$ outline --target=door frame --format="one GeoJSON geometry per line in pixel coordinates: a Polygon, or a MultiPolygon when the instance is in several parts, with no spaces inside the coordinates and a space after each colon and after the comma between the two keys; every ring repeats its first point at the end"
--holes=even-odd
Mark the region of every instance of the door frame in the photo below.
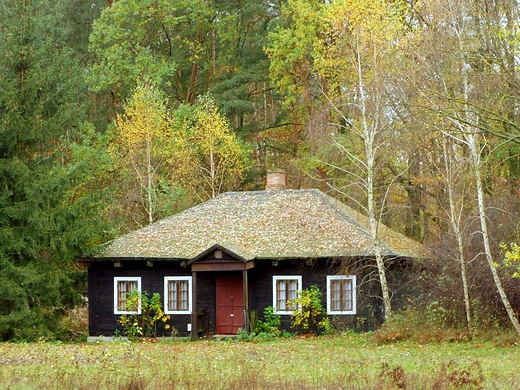
{"type": "MultiPolygon", "coordinates": [[[[197,297],[197,276],[198,272],[204,272],[202,271],[192,271],[192,290],[193,302],[191,316],[191,329],[190,336],[192,340],[196,340],[198,337],[198,313],[197,305],[198,307],[197,297]]],[[[248,274],[248,268],[241,270],[242,281],[243,285],[242,289],[243,309],[242,317],[243,329],[248,332],[250,328],[249,309],[249,297],[248,274]]],[[[215,331],[217,331],[217,323],[216,325],[217,317],[216,309],[217,303],[216,278],[219,276],[220,272],[214,272],[215,278],[215,289],[214,293],[215,305],[215,331]]],[[[225,271],[230,271],[226,269],[225,271]]]]}
{"type": "Polygon", "coordinates": [[[236,334],[239,328],[244,328],[245,317],[244,313],[245,309],[243,274],[235,273],[217,273],[215,276],[215,330],[217,334],[236,334]],[[229,325],[225,322],[229,318],[224,318],[229,314],[232,318],[229,325]],[[223,331],[223,327],[231,326],[231,332],[223,331]],[[232,295],[230,299],[225,296],[231,291],[232,295]],[[228,304],[221,305],[222,300],[230,302],[228,304]],[[230,287],[230,291],[226,288],[221,288],[224,282],[226,287],[230,287]],[[237,313],[233,312],[234,307],[239,309],[237,313]],[[236,321],[240,324],[237,328],[236,321]],[[234,320],[238,317],[238,321],[234,320]]]}
{"type": "MultiPolygon", "coordinates": [[[[185,264],[191,268],[192,276],[192,293],[193,301],[191,315],[191,339],[194,340],[198,337],[197,292],[197,276],[198,272],[210,272],[216,275],[224,271],[235,271],[242,272],[243,288],[244,312],[243,320],[244,330],[249,331],[249,310],[248,277],[248,270],[257,266],[254,259],[246,258],[219,244],[215,244],[190,260],[185,264]]],[[[216,302],[216,290],[214,296],[216,302]]]]}

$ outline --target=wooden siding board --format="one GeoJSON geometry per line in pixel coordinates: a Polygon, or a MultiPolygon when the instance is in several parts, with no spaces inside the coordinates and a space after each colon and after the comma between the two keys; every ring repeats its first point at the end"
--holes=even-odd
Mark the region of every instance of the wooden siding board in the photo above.
{"type": "MultiPolygon", "coordinates": [[[[89,324],[89,333],[93,336],[112,336],[115,330],[121,328],[117,322],[117,317],[113,312],[113,278],[117,276],[140,276],[142,281],[142,290],[151,294],[158,291],[163,299],[163,285],[165,276],[192,276],[190,267],[182,267],[179,262],[155,262],[153,267],[146,267],[146,261],[132,263],[120,268],[114,267],[111,261],[92,263],[88,270],[89,324]]],[[[264,309],[272,304],[272,276],[277,275],[301,275],[303,289],[316,284],[323,294],[322,303],[326,306],[326,276],[339,274],[342,269],[339,264],[332,266],[325,261],[306,262],[299,260],[274,262],[268,261],[257,262],[256,267],[247,270],[248,278],[249,310],[257,312],[258,318],[262,318],[264,309]]],[[[357,317],[365,318],[362,330],[369,330],[378,327],[382,320],[383,310],[381,300],[373,297],[381,295],[377,275],[367,276],[374,269],[369,261],[362,261],[355,267],[350,267],[352,274],[356,275],[358,280],[357,309],[357,317]]],[[[216,293],[215,276],[242,272],[218,271],[220,272],[197,272],[197,308],[206,333],[215,333],[216,309],[215,295],[216,293]]],[[[389,282],[391,290],[395,292],[395,309],[402,305],[406,297],[413,295],[413,284],[409,280],[406,262],[396,262],[389,267],[389,282]]],[[[183,335],[188,335],[187,324],[191,322],[191,315],[172,315],[168,323],[183,335]]],[[[340,326],[351,327],[355,324],[356,316],[333,316],[333,322],[340,326]]],[[[282,315],[282,329],[293,331],[290,327],[291,319],[289,315],[282,315]]],[[[165,331],[161,327],[159,335],[170,335],[172,331],[165,331]]]]}
{"type": "MultiPolygon", "coordinates": [[[[94,336],[112,336],[116,329],[122,329],[117,320],[119,316],[114,314],[113,304],[114,300],[114,277],[141,277],[142,291],[151,295],[157,292],[164,298],[164,276],[191,276],[191,272],[186,268],[182,268],[178,262],[156,262],[153,267],[147,267],[145,262],[125,266],[120,268],[114,267],[112,261],[94,263],[88,268],[89,326],[89,335],[94,336]]],[[[168,324],[183,333],[187,333],[187,323],[189,323],[189,315],[171,315],[168,324]]],[[[161,323],[158,332],[162,335],[170,335],[171,331],[165,331],[161,323]]]]}
{"type": "Polygon", "coordinates": [[[197,272],[202,271],[241,271],[246,269],[246,263],[230,262],[226,263],[220,262],[218,263],[196,263],[192,264],[192,270],[197,272]]]}

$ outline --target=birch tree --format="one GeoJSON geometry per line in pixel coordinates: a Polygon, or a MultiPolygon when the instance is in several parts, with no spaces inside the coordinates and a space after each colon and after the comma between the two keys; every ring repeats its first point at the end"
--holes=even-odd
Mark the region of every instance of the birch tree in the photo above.
{"type": "Polygon", "coordinates": [[[468,331],[472,330],[472,321],[471,302],[467,274],[467,262],[464,249],[466,242],[464,231],[465,208],[467,208],[468,198],[464,191],[465,176],[469,163],[455,142],[448,136],[444,134],[442,138],[443,154],[444,165],[438,168],[444,181],[448,195],[449,208],[447,212],[452,231],[456,242],[455,257],[460,267],[460,272],[462,284],[466,318],[468,331]]]}
{"type": "Polygon", "coordinates": [[[148,225],[156,221],[158,205],[157,203],[160,179],[168,180],[169,174],[168,158],[172,152],[173,139],[164,96],[152,85],[144,83],[136,88],[132,97],[124,106],[124,113],[117,115],[111,137],[111,145],[110,150],[116,159],[120,176],[124,177],[121,190],[120,197],[133,199],[125,213],[132,211],[134,221],[138,226],[145,221],[148,225]],[[138,204],[139,208],[132,207],[133,202],[138,204]],[[142,212],[145,216],[144,221],[140,216],[142,212]]]}
{"type": "Polygon", "coordinates": [[[201,200],[206,200],[212,198],[225,191],[238,189],[244,178],[249,164],[249,151],[245,143],[241,142],[232,130],[228,121],[219,111],[214,101],[210,97],[206,96],[201,98],[194,111],[194,124],[185,149],[190,156],[189,158],[192,174],[186,179],[186,185],[191,187],[197,197],[201,200]]]}
{"type": "MultiPolygon", "coordinates": [[[[384,154],[383,150],[395,135],[392,131],[394,115],[388,100],[388,83],[395,65],[397,44],[404,27],[402,23],[405,10],[399,4],[382,1],[356,1],[346,0],[328,3],[313,2],[311,6],[305,2],[294,0],[289,2],[284,11],[286,16],[292,18],[294,31],[289,27],[275,32],[271,38],[271,46],[268,50],[275,71],[288,68],[287,59],[279,57],[289,37],[301,37],[303,41],[291,42],[302,50],[296,53],[294,66],[300,66],[306,57],[311,59],[307,64],[313,79],[321,88],[321,98],[330,108],[328,138],[344,157],[343,163],[339,164],[321,159],[320,163],[346,175],[349,186],[357,186],[363,195],[358,203],[368,216],[370,233],[381,288],[385,319],[390,318],[392,310],[391,297],[387,281],[385,257],[382,252],[379,228],[382,216],[386,190],[380,187],[377,178],[384,154]],[[304,23],[310,14],[301,11],[314,9],[317,21],[313,23],[304,23]],[[278,61],[284,66],[276,66],[278,61]]],[[[294,73],[272,74],[279,79],[280,88],[293,77],[294,73]]],[[[301,86],[296,87],[285,86],[290,93],[291,100],[301,86]]],[[[335,190],[342,190],[335,184],[335,190]]]]}
{"type": "Polygon", "coordinates": [[[475,130],[475,127],[466,124],[466,118],[460,118],[456,119],[460,132],[458,136],[450,135],[464,143],[469,151],[472,171],[476,188],[478,211],[485,256],[491,272],[493,280],[505,309],[513,326],[520,336],[520,324],[513,310],[503,286],[497,270],[497,264],[494,259],[491,247],[487,223],[487,214],[486,210],[482,172],[485,162],[482,157],[483,151],[488,145],[483,133],[475,130]]]}
{"type": "MultiPolygon", "coordinates": [[[[481,27],[475,6],[472,2],[462,2],[450,0],[439,0],[427,2],[429,12],[434,12],[435,17],[423,15],[424,19],[434,21],[426,24],[430,34],[424,32],[421,39],[426,39],[422,46],[428,52],[419,54],[422,68],[426,75],[423,80],[424,84],[419,87],[423,94],[424,102],[438,116],[434,126],[446,137],[451,138],[464,147],[469,159],[470,172],[475,190],[474,198],[478,208],[478,215],[485,258],[490,270],[495,285],[504,307],[515,330],[520,334],[520,325],[508,299],[497,270],[489,235],[483,173],[488,162],[489,151],[494,147],[489,140],[498,135],[501,124],[496,118],[500,116],[501,107],[492,105],[496,102],[490,102],[488,96],[494,94],[502,86],[500,82],[502,78],[492,64],[484,62],[481,53],[482,44],[475,32],[481,27]],[[435,53],[442,58],[432,58],[431,53],[435,53]]],[[[452,220],[457,218],[452,214],[452,220]]]]}

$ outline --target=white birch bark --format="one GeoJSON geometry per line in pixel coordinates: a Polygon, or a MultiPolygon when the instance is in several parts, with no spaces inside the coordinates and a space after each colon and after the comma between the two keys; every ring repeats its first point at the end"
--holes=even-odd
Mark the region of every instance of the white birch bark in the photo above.
{"type": "Polygon", "coordinates": [[[462,75],[463,101],[463,111],[460,116],[454,113],[452,120],[460,132],[460,137],[469,150],[474,179],[477,195],[478,211],[484,248],[485,256],[491,272],[493,280],[505,309],[513,326],[520,336],[520,324],[513,310],[503,287],[495,265],[489,239],[487,225],[486,210],[484,198],[484,191],[482,182],[481,171],[483,164],[482,157],[482,149],[481,145],[486,145],[486,140],[478,126],[479,117],[477,113],[472,110],[470,103],[471,99],[470,94],[472,87],[469,76],[471,65],[466,62],[465,55],[471,45],[470,43],[466,42],[467,36],[464,32],[466,28],[464,18],[454,25],[454,30],[458,39],[459,46],[460,64],[460,71],[462,75]]]}
{"type": "Polygon", "coordinates": [[[484,200],[484,191],[482,183],[481,172],[482,161],[481,160],[481,151],[479,147],[479,133],[471,132],[467,134],[468,144],[471,154],[474,176],[477,192],[479,215],[481,230],[486,258],[492,274],[494,282],[510,321],[519,336],[520,334],[520,324],[512,308],[497,271],[492,254],[487,226],[486,210],[484,200]]]}
{"type": "MultiPolygon", "coordinates": [[[[360,97],[360,102],[359,107],[361,112],[363,140],[365,147],[365,152],[367,204],[367,209],[369,220],[371,237],[382,293],[382,298],[384,306],[384,316],[385,320],[389,319],[392,311],[391,302],[386,273],[385,261],[381,252],[381,246],[379,236],[379,229],[376,206],[375,191],[375,167],[377,147],[376,142],[376,136],[379,130],[378,125],[378,117],[379,113],[377,97],[376,100],[376,107],[371,121],[368,120],[367,113],[366,100],[367,100],[363,78],[363,70],[359,51],[357,51],[357,59],[358,88],[360,97]]],[[[374,63],[377,63],[377,56],[374,52],[374,63]]]]}
{"type": "Polygon", "coordinates": [[[147,165],[147,186],[146,191],[147,189],[148,207],[148,222],[150,225],[154,223],[153,208],[153,170],[151,158],[151,140],[148,136],[146,143],[147,165]]]}
{"type": "Polygon", "coordinates": [[[466,262],[464,254],[464,240],[461,229],[461,219],[462,211],[457,207],[457,203],[455,199],[453,164],[452,152],[448,148],[447,141],[447,137],[444,133],[443,136],[444,175],[444,181],[445,181],[448,193],[449,205],[449,219],[457,244],[456,258],[460,266],[461,279],[463,287],[463,293],[468,331],[471,331],[472,326],[471,307],[467,277],[466,272],[466,262]]]}

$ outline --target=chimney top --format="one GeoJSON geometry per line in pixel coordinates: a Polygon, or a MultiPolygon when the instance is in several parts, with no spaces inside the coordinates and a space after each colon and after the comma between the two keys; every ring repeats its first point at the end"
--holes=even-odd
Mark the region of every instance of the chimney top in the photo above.
{"type": "Polygon", "coordinates": [[[281,170],[268,170],[266,178],[266,190],[282,190],[286,189],[287,183],[287,176],[285,171],[281,170]]]}

